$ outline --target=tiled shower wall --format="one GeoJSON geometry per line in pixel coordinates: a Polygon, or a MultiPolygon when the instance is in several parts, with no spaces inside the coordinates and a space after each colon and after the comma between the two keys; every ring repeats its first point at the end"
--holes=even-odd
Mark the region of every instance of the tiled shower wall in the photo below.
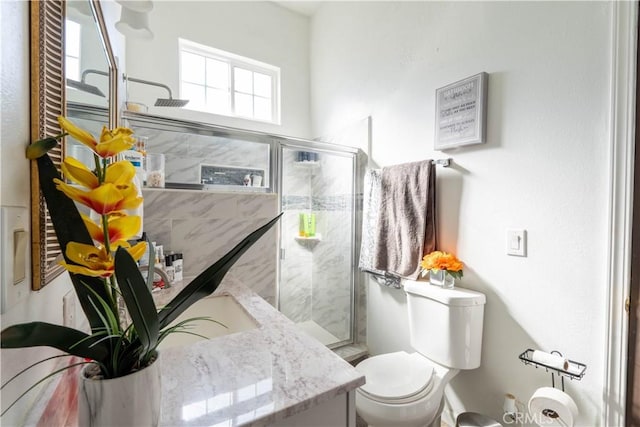
{"type": "MultiPolygon", "coordinates": [[[[267,187],[270,148],[268,144],[224,137],[153,129],[131,126],[137,137],[148,137],[146,151],[152,153],[163,153],[165,157],[165,181],[180,183],[200,183],[200,164],[257,169],[265,171],[262,175],[265,179],[262,185],[267,187]]],[[[93,120],[72,118],[73,122],[94,135],[99,137],[103,123],[93,120]]],[[[93,160],[88,149],[80,147],[88,157],[79,159],[86,164],[92,165],[93,160]]],[[[71,155],[75,157],[83,156],[70,149],[71,155]]]]}
{"type": "Polygon", "coordinates": [[[202,135],[134,127],[135,135],[148,137],[147,146],[147,151],[153,153],[164,153],[166,165],[165,170],[165,180],[169,182],[188,183],[200,183],[200,164],[260,169],[266,172],[261,176],[268,177],[269,161],[269,145],[267,144],[215,136],[202,135]]]}
{"type": "Polygon", "coordinates": [[[283,154],[283,162],[284,166],[282,184],[282,208],[284,213],[281,222],[281,247],[284,255],[281,260],[280,281],[279,310],[294,322],[300,322],[311,320],[311,312],[313,248],[318,242],[308,241],[296,241],[294,237],[298,235],[299,225],[299,213],[310,212],[311,204],[310,165],[294,165],[294,152],[286,150],[283,154]]]}
{"type": "Polygon", "coordinates": [[[283,205],[282,247],[285,251],[285,257],[281,265],[280,310],[296,322],[311,320],[342,340],[349,338],[351,307],[351,248],[353,199],[351,189],[353,175],[351,158],[321,153],[319,164],[294,164],[295,151],[284,150],[283,205]],[[317,220],[316,231],[322,235],[319,241],[295,239],[298,229],[299,213],[315,213],[317,220]]]}
{"type": "MultiPolygon", "coordinates": [[[[144,228],[148,235],[149,239],[163,245],[166,254],[170,250],[184,253],[184,273],[186,277],[195,276],[224,255],[247,235],[276,216],[278,212],[277,194],[266,194],[218,193],[205,191],[160,189],[144,189],[144,228]]],[[[228,273],[237,277],[271,304],[275,305],[276,289],[277,235],[275,226],[246,252],[228,273]]]]}

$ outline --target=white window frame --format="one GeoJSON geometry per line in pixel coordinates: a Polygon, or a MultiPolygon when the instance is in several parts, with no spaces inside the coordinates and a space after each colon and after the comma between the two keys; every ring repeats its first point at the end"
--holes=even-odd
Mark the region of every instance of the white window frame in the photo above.
{"type": "MultiPolygon", "coordinates": [[[[229,67],[230,114],[212,112],[198,109],[193,111],[205,112],[205,113],[230,117],[235,117],[254,121],[277,124],[281,124],[280,103],[280,68],[269,64],[201,44],[185,39],[179,38],[179,57],[181,63],[182,53],[186,52],[206,57],[215,60],[227,63],[229,67]],[[235,96],[234,67],[241,68],[253,72],[265,74],[271,77],[271,102],[272,120],[267,120],[235,114],[235,96]]],[[[181,97],[182,97],[182,68],[180,64],[179,69],[179,77],[181,97]]],[[[185,109],[189,109],[188,103],[185,109]]],[[[251,94],[255,97],[255,93],[251,94]]]]}
{"type": "Polygon", "coordinates": [[[67,69],[68,63],[67,58],[72,58],[77,59],[77,65],[78,63],[76,74],[78,82],[81,78],[81,67],[82,45],[82,27],[80,23],[69,18],[65,18],[65,27],[69,28],[70,24],[73,25],[77,25],[78,29],[78,37],[79,35],[78,44],[78,56],[70,55],[68,54],[66,32],[65,35],[65,50],[65,79],[69,74],[67,69]]]}

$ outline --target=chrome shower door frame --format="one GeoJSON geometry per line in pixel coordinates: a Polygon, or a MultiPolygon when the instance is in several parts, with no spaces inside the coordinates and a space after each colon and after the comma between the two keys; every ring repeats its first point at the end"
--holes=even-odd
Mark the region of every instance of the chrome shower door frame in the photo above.
{"type": "MultiPolygon", "coordinates": [[[[352,147],[317,141],[294,138],[278,137],[274,141],[272,158],[276,163],[276,175],[274,179],[274,187],[278,197],[279,211],[283,212],[283,195],[284,149],[290,149],[304,151],[312,151],[350,158],[352,162],[351,197],[352,208],[351,213],[351,247],[350,256],[351,272],[349,284],[350,288],[350,319],[349,338],[329,345],[330,350],[354,343],[357,335],[356,302],[356,293],[360,276],[356,271],[358,262],[357,229],[358,191],[361,191],[359,184],[358,173],[362,150],[352,147]]],[[[278,258],[276,275],[278,284],[276,288],[276,307],[280,312],[280,291],[282,251],[281,243],[282,237],[282,230],[278,228],[278,258]]],[[[278,227],[283,226],[278,223],[278,227]]]]}

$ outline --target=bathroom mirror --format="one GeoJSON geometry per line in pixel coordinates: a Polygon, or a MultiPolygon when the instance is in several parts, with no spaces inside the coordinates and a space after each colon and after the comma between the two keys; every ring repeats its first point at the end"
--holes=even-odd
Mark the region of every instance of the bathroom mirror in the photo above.
{"type": "MultiPolygon", "coordinates": [[[[67,116],[76,124],[94,135],[99,135],[103,126],[108,126],[108,109],[110,96],[109,89],[109,65],[107,53],[103,47],[103,40],[98,22],[94,16],[89,0],[66,0],[65,32],[65,87],[67,111],[67,116]],[[86,111],[100,111],[99,119],[88,123],[77,112],[78,107],[83,107],[86,111]]],[[[83,144],[70,137],[66,137],[64,150],[66,156],[70,156],[81,161],[92,170],[94,161],[92,151],[83,144]]]]}
{"type": "MultiPolygon", "coordinates": [[[[57,120],[58,115],[66,115],[66,100],[73,100],[108,108],[108,126],[115,126],[117,118],[117,105],[116,64],[106,28],[99,0],[74,0],[70,1],[35,1],[30,3],[31,91],[31,139],[35,141],[45,136],[58,134],[60,130],[57,120]],[[82,68],[85,62],[99,69],[103,74],[91,78],[101,77],[104,81],[100,85],[105,96],[97,98],[97,94],[79,95],[66,90],[67,78],[82,84],[82,68]],[[64,36],[75,32],[75,49],[66,50],[64,36]],[[78,25],[73,29],[65,28],[67,15],[78,25]],[[72,65],[78,69],[73,75],[66,72],[72,65]],[[83,43],[89,43],[85,49],[83,43]]],[[[58,264],[62,254],[38,184],[36,163],[32,161],[31,168],[32,290],[39,290],[64,271],[58,264]]],[[[65,154],[64,144],[50,151],[49,155],[56,164],[60,164],[65,154]]],[[[89,76],[84,76],[87,84],[89,76]]]]}
{"type": "Polygon", "coordinates": [[[77,103],[107,108],[109,104],[109,62],[104,48],[100,29],[94,16],[89,0],[67,0],[66,4],[65,27],[65,70],[66,102],[71,103],[77,103]]]}

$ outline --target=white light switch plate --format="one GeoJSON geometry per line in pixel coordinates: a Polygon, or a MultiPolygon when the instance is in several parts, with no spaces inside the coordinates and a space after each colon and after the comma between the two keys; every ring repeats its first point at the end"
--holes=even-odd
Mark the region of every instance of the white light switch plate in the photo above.
{"type": "Polygon", "coordinates": [[[526,230],[520,229],[508,229],[507,232],[506,251],[508,255],[527,257],[527,241],[526,230]]]}
{"type": "Polygon", "coordinates": [[[30,274],[29,270],[30,262],[29,223],[28,210],[24,207],[4,207],[0,207],[0,227],[1,291],[0,312],[4,313],[28,295],[30,288],[30,274]]]}

